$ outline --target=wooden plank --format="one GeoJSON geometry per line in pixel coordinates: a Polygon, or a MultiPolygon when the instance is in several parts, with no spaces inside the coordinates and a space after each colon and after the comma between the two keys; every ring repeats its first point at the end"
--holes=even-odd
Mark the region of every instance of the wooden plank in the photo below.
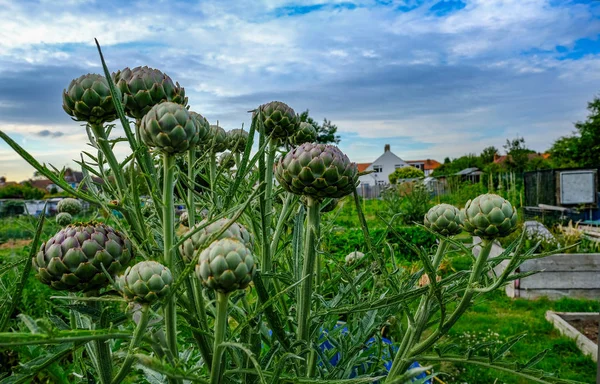
{"type": "Polygon", "coordinates": [[[566,313],[547,311],[545,316],[548,321],[552,323],[557,330],[562,334],[574,340],[581,351],[585,354],[590,356],[594,361],[598,361],[598,346],[566,321],[560,316],[566,313]]]}
{"type": "Polygon", "coordinates": [[[519,289],[600,289],[600,274],[597,272],[549,272],[545,271],[525,278],[520,280],[519,285],[519,289]]]}
{"type": "Polygon", "coordinates": [[[596,253],[591,254],[559,254],[537,259],[529,260],[523,263],[520,267],[520,271],[523,272],[540,270],[549,271],[585,271],[598,273],[598,277],[600,280],[600,254],[596,253]]]}
{"type": "Polygon", "coordinates": [[[546,298],[552,300],[557,300],[565,297],[582,299],[597,300],[600,295],[600,289],[576,289],[564,290],[542,289],[532,289],[528,290],[522,289],[515,289],[509,292],[507,289],[507,294],[509,297],[516,298],[531,299],[533,300],[541,298],[546,298]]]}

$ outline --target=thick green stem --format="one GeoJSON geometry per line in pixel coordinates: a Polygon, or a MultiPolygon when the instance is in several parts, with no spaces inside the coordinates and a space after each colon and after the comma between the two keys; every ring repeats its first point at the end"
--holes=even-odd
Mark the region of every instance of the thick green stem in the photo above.
{"type": "Polygon", "coordinates": [[[223,367],[225,364],[223,360],[224,353],[224,349],[221,345],[225,339],[225,335],[227,326],[227,310],[229,293],[217,292],[216,305],[216,311],[214,339],[214,353],[210,375],[210,384],[220,384],[222,379],[222,375],[224,371],[223,367]]]}
{"type": "Polygon", "coordinates": [[[209,172],[210,184],[211,194],[213,205],[214,207],[216,204],[217,193],[216,188],[216,176],[217,172],[216,153],[212,149],[209,158],[209,172]]]}
{"type": "Polygon", "coordinates": [[[429,337],[422,342],[417,344],[402,356],[399,352],[395,358],[389,373],[389,377],[402,374],[408,367],[410,363],[410,357],[418,355],[429,349],[442,337],[449,331],[471,304],[471,300],[476,292],[474,287],[480,278],[488,258],[493,244],[492,240],[482,239],[482,247],[480,253],[475,262],[465,291],[461,300],[448,320],[434,331],[429,337]]]}
{"type": "Polygon", "coordinates": [[[140,312],[141,316],[137,325],[134,331],[132,340],[130,342],[128,349],[127,355],[120,369],[115,377],[112,381],[112,384],[119,384],[122,380],[126,378],[135,359],[134,354],[135,350],[139,344],[145,332],[148,323],[149,317],[149,305],[143,305],[140,312]]]}
{"type": "Polygon", "coordinates": [[[275,255],[281,235],[285,226],[285,224],[288,220],[290,212],[291,202],[295,196],[290,193],[286,193],[286,197],[276,225],[276,228],[271,241],[271,245],[270,252],[271,256],[275,255]]]}
{"type": "Polygon", "coordinates": [[[273,188],[273,171],[275,156],[277,148],[277,140],[271,139],[269,146],[266,164],[265,175],[265,192],[264,196],[265,202],[265,213],[266,224],[263,230],[263,260],[262,271],[267,274],[272,272],[272,265],[271,242],[270,243],[271,235],[272,212],[273,188]]]}
{"type": "MultiPolygon", "coordinates": [[[[301,282],[300,293],[298,304],[298,330],[297,339],[304,344],[309,345],[309,321],[311,310],[311,303],[316,256],[316,251],[315,247],[319,221],[320,209],[320,201],[311,197],[307,197],[307,209],[308,211],[305,235],[303,268],[302,275],[303,281],[301,282]]],[[[308,373],[311,368],[307,366],[306,372],[308,373]]]]}
{"type": "MultiPolygon", "coordinates": [[[[164,174],[163,187],[163,231],[164,253],[164,264],[174,273],[175,271],[175,263],[173,251],[174,237],[174,180],[175,168],[174,163],[175,157],[165,153],[163,156],[163,170],[164,174]]],[[[165,320],[167,344],[171,352],[174,356],[178,356],[177,349],[176,312],[176,295],[173,295],[171,299],[167,302],[165,309],[165,320]]]]}
{"type": "Polygon", "coordinates": [[[188,160],[187,158],[188,166],[188,181],[190,185],[187,192],[187,199],[188,227],[193,228],[195,224],[196,214],[194,193],[196,173],[194,168],[195,158],[195,149],[188,150],[188,160]]]}

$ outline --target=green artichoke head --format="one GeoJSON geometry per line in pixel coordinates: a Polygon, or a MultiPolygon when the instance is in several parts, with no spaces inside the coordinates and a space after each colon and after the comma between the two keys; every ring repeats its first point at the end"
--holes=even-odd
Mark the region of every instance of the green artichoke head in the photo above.
{"type": "Polygon", "coordinates": [[[190,114],[186,108],[179,104],[168,102],[164,102],[154,106],[150,110],[143,118],[140,125],[140,134],[143,142],[150,147],[154,147],[168,154],[176,154],[185,152],[189,149],[195,147],[199,140],[198,131],[196,120],[190,114]]]}
{"type": "Polygon", "coordinates": [[[64,198],[58,202],[57,207],[58,212],[64,213],[68,213],[72,215],[76,215],[80,213],[82,210],[82,205],[80,201],[76,199],[72,198],[64,198]]]}
{"type": "Polygon", "coordinates": [[[66,212],[61,212],[57,214],[55,219],[57,224],[61,226],[65,226],[71,223],[73,219],[71,215],[72,214],[70,214],[66,212]]]}
{"type": "Polygon", "coordinates": [[[165,266],[155,261],[142,261],[127,269],[116,281],[125,299],[131,302],[136,302],[142,304],[151,304],[161,299],[169,294],[173,282],[173,278],[170,270],[165,266]]]}
{"type": "Polygon", "coordinates": [[[243,153],[246,147],[249,135],[245,130],[241,129],[233,129],[227,132],[228,138],[229,149],[233,153],[243,153]]]}
{"type": "Polygon", "coordinates": [[[108,225],[92,222],[71,224],[61,230],[49,240],[41,245],[39,252],[33,257],[33,266],[40,281],[58,290],[79,291],[86,291],[98,289],[106,286],[109,282],[104,272],[103,267],[110,275],[115,276],[123,271],[133,256],[132,243],[122,234],[108,225]]]}
{"type": "Polygon", "coordinates": [[[424,217],[424,225],[433,231],[445,236],[452,236],[458,234],[462,231],[459,209],[449,204],[440,204],[431,208],[424,217]]]}
{"type": "Polygon", "coordinates": [[[227,293],[240,289],[244,289],[249,285],[253,278],[256,268],[254,258],[250,249],[245,246],[242,242],[234,238],[225,238],[213,242],[205,249],[200,254],[198,265],[196,265],[196,273],[204,286],[220,292],[227,293]]]}
{"type": "Polygon", "coordinates": [[[274,139],[286,139],[294,134],[298,128],[299,122],[299,118],[291,107],[282,102],[275,101],[259,106],[259,115],[264,127],[264,132],[266,136],[270,136],[274,139]]]}
{"type": "Polygon", "coordinates": [[[63,108],[67,114],[77,121],[84,121],[94,125],[100,125],[117,119],[117,115],[108,83],[105,77],[97,74],[86,74],[76,79],[72,80],[67,89],[63,91],[63,108]]]}
{"type": "MultiPolygon", "coordinates": [[[[180,248],[180,252],[184,260],[190,262],[194,257],[195,253],[204,247],[208,246],[207,242],[209,237],[221,231],[227,224],[229,220],[227,218],[223,218],[207,225],[208,219],[203,219],[187,232],[193,232],[191,237],[184,241],[180,248]],[[202,229],[197,229],[202,227],[202,229]]],[[[251,235],[245,227],[241,224],[234,222],[218,237],[218,239],[233,238],[241,242],[248,248],[251,250],[253,249],[253,240],[251,235]]]]}
{"type": "Polygon", "coordinates": [[[144,66],[131,69],[126,68],[113,74],[113,79],[117,87],[121,92],[123,96],[123,102],[126,114],[131,117],[137,119],[141,119],[154,105],[167,101],[186,106],[188,100],[185,96],[185,90],[178,83],[174,83],[171,78],[159,70],[144,66]]]}
{"type": "Polygon", "coordinates": [[[339,150],[337,146],[323,144],[305,143],[295,148],[289,152],[276,163],[275,170],[275,176],[284,189],[294,194],[307,196],[321,200],[325,198],[340,198],[353,192],[358,183],[358,172],[357,165],[349,160],[347,156],[339,150]]]}
{"type": "Polygon", "coordinates": [[[292,146],[297,146],[309,142],[315,142],[318,136],[317,132],[313,125],[306,122],[300,122],[298,129],[291,137],[290,135],[289,141],[292,146]]]}
{"type": "Polygon", "coordinates": [[[217,125],[210,125],[209,135],[208,136],[209,138],[206,144],[206,148],[210,148],[216,153],[225,151],[229,146],[229,138],[226,131],[221,127],[217,125]]]}
{"type": "Polygon", "coordinates": [[[192,111],[190,111],[190,115],[195,119],[196,125],[198,129],[198,145],[205,145],[208,141],[210,137],[209,132],[210,134],[210,125],[207,119],[200,114],[192,111]]]}
{"type": "Polygon", "coordinates": [[[517,227],[518,216],[515,208],[506,200],[500,196],[493,194],[483,194],[467,202],[465,206],[460,213],[460,218],[463,228],[468,232],[475,236],[479,236],[484,239],[490,239],[507,236],[514,231],[517,227]]]}

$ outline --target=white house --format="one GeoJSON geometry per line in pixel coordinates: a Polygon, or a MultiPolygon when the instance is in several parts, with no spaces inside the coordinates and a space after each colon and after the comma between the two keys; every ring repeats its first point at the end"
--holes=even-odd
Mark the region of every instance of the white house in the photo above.
{"type": "Polygon", "coordinates": [[[384,146],[384,153],[372,163],[368,164],[358,164],[359,171],[369,171],[373,170],[374,172],[367,175],[360,176],[360,186],[369,186],[389,184],[389,176],[396,169],[409,166],[412,166],[393,153],[391,152],[389,143],[384,146]]]}

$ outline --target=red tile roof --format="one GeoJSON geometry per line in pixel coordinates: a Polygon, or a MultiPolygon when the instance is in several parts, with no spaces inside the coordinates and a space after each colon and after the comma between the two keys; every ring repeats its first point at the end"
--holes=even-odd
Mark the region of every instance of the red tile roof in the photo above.
{"type": "Polygon", "coordinates": [[[361,172],[365,171],[371,164],[372,163],[357,163],[358,171],[361,172]]]}
{"type": "Polygon", "coordinates": [[[427,159],[425,160],[407,160],[406,162],[410,164],[423,163],[424,165],[424,170],[434,170],[440,166],[442,164],[435,160],[431,159],[427,159]]]}

